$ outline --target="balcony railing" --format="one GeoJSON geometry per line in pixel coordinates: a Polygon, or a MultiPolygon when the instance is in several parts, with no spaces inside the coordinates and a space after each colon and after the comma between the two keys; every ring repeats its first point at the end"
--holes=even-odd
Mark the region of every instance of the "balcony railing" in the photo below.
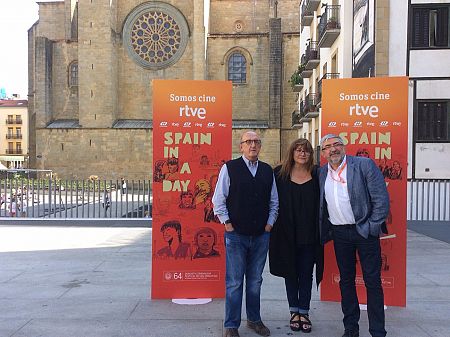
{"type": "Polygon", "coordinates": [[[313,70],[311,69],[306,69],[306,62],[307,64],[306,56],[304,53],[301,57],[301,64],[303,69],[300,73],[300,75],[303,79],[311,77],[313,70]]]}
{"type": "Polygon", "coordinates": [[[319,48],[327,48],[331,47],[339,35],[341,26],[340,19],[340,5],[327,5],[324,12],[321,17],[317,28],[318,34],[319,48]]]}
{"type": "Polygon", "coordinates": [[[303,124],[300,121],[301,117],[300,112],[299,110],[294,110],[292,114],[292,128],[299,127],[303,124]]]}
{"type": "Polygon", "coordinates": [[[7,134],[6,137],[6,139],[22,139],[22,134],[7,134]]]}
{"type": "Polygon", "coordinates": [[[305,98],[301,105],[301,110],[304,116],[304,117],[301,118],[305,120],[303,121],[310,120],[313,118],[318,116],[317,101],[317,95],[314,93],[309,93],[305,98]]]}
{"type": "Polygon", "coordinates": [[[318,0],[303,0],[301,8],[301,22],[302,28],[311,24],[314,18],[314,11],[316,11],[318,6],[321,2],[318,0]]]}
{"type": "Polygon", "coordinates": [[[322,88],[323,80],[330,79],[335,79],[339,78],[339,73],[327,73],[322,76],[318,83],[317,102],[317,106],[319,106],[321,105],[322,97],[322,88]]]}
{"type": "Polygon", "coordinates": [[[318,47],[318,43],[315,41],[310,41],[307,47],[303,56],[304,56],[304,62],[301,63],[305,65],[305,69],[308,70],[312,70],[316,68],[320,62],[320,48],[318,47]]]}
{"type": "Polygon", "coordinates": [[[23,153],[22,149],[6,149],[6,154],[23,154],[23,153]]]}
{"type": "Polygon", "coordinates": [[[18,118],[20,119],[15,118],[17,119],[8,119],[6,120],[6,124],[22,124],[22,119],[18,118]]]}

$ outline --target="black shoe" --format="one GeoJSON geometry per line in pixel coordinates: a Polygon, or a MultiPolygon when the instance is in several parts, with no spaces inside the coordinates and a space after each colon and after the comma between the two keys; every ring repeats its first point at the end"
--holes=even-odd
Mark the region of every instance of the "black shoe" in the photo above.
{"type": "Polygon", "coordinates": [[[359,337],[359,331],[349,330],[345,330],[344,335],[343,333],[342,337],[359,337]]]}
{"type": "Polygon", "coordinates": [[[240,337],[239,333],[237,328],[225,328],[224,337],[240,337]]]}

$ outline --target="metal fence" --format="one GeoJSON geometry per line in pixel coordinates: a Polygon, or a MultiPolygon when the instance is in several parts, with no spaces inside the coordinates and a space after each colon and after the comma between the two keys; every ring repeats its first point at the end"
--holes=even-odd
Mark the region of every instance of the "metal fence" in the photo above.
{"type": "Polygon", "coordinates": [[[151,198],[150,180],[123,180],[111,181],[89,180],[85,181],[75,180],[58,180],[50,179],[4,179],[0,181],[0,192],[1,196],[0,217],[50,218],[142,218],[151,216],[151,198]]]}
{"type": "Polygon", "coordinates": [[[410,220],[445,221],[450,221],[450,180],[408,180],[407,198],[408,202],[407,219],[410,220]]]}
{"type": "MultiPolygon", "coordinates": [[[[0,217],[53,218],[142,218],[151,216],[152,195],[150,185],[150,180],[139,180],[109,181],[89,180],[85,181],[73,180],[39,179],[2,179],[0,183],[1,204],[0,217]]],[[[450,221],[450,180],[409,180],[407,186],[407,220],[415,220],[450,221]]]]}

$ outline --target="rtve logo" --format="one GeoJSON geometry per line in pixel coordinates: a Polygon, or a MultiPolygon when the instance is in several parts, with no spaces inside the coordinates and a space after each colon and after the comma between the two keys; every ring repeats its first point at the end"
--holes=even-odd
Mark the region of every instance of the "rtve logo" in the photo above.
{"type": "Polygon", "coordinates": [[[357,103],[354,105],[349,107],[349,115],[351,116],[354,114],[358,116],[364,115],[364,116],[368,115],[373,118],[377,118],[379,116],[378,112],[379,112],[378,106],[375,105],[371,106],[365,106],[357,103]]]}

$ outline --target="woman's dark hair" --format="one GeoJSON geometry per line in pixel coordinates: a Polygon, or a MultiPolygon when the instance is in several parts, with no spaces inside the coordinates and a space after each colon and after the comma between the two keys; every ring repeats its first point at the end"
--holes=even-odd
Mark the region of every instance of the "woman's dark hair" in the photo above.
{"type": "Polygon", "coordinates": [[[179,221],[175,220],[170,220],[172,221],[165,222],[161,227],[160,231],[163,232],[168,228],[172,228],[176,230],[178,234],[178,238],[180,243],[182,240],[181,228],[181,224],[179,221]]]}
{"type": "Polygon", "coordinates": [[[286,156],[282,162],[280,171],[279,172],[279,176],[284,179],[289,179],[292,170],[295,164],[294,157],[294,153],[297,148],[300,148],[309,153],[310,153],[306,167],[309,172],[312,172],[313,167],[314,163],[314,151],[311,144],[308,140],[303,138],[299,138],[291,143],[286,156]]]}

